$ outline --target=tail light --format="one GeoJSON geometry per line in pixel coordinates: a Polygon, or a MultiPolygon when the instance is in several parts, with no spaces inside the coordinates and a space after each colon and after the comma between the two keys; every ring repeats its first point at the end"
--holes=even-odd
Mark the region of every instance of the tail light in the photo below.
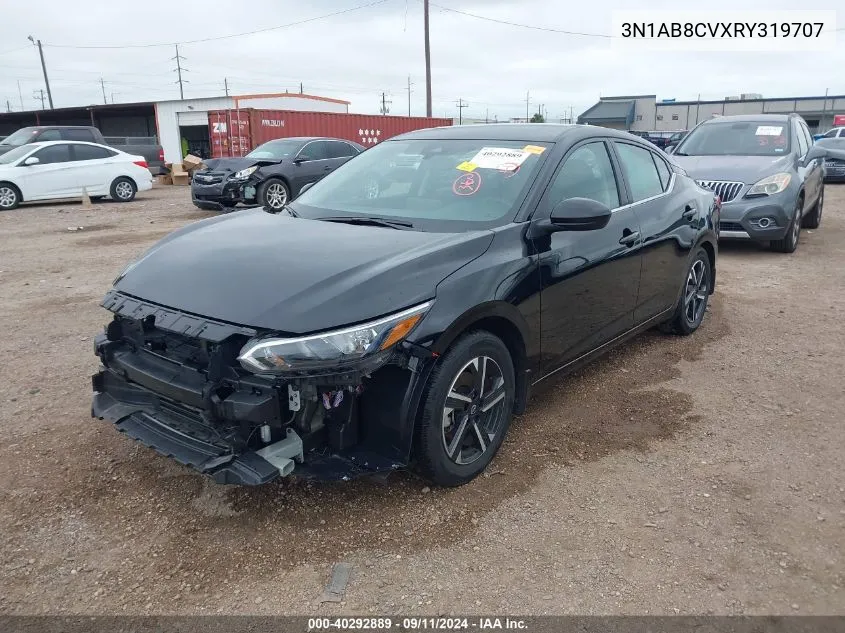
{"type": "Polygon", "coordinates": [[[164,152],[163,148],[160,148],[158,154],[158,159],[160,162],[164,162],[165,158],[164,156],[164,152]]]}
{"type": "Polygon", "coordinates": [[[136,161],[133,161],[134,164],[140,167],[144,168],[148,168],[148,163],[144,160],[140,160],[136,161]]]}

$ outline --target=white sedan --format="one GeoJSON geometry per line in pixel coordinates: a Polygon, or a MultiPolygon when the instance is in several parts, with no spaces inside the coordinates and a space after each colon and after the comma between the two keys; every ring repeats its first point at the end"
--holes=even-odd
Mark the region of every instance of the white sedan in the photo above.
{"type": "Polygon", "coordinates": [[[133,200],[137,191],[152,189],[152,177],[144,158],[128,154],[107,146],[92,143],[68,141],[48,141],[19,146],[0,156],[0,211],[14,209],[22,202],[68,198],[81,198],[84,191],[91,198],[109,197],[118,202],[127,202],[133,200]]]}

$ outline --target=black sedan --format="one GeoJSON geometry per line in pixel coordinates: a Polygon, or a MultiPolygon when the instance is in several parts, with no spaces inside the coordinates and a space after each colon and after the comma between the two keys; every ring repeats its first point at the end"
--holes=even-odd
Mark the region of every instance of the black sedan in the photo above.
{"type": "Polygon", "coordinates": [[[524,411],[532,384],[570,371],[650,327],[688,336],[700,326],[715,283],[719,200],[712,192],[699,188],[669,156],[630,134],[591,126],[481,125],[430,129],[400,136],[371,148],[312,187],[278,214],[259,208],[196,222],[168,235],[118,276],[102,304],[114,317],[94,345],[103,366],[93,378],[93,416],[113,422],[119,431],[223,483],[260,484],[287,475],[340,479],[410,466],[440,486],[462,485],[483,471],[498,450],[514,415],[524,411]]]}
{"type": "Polygon", "coordinates": [[[205,169],[196,171],[191,184],[192,200],[195,206],[209,210],[230,210],[240,203],[266,206],[274,210],[282,209],[307,184],[314,183],[362,151],[364,147],[354,142],[340,139],[308,137],[291,137],[269,141],[261,145],[242,158],[220,158],[205,161],[205,169]]]}

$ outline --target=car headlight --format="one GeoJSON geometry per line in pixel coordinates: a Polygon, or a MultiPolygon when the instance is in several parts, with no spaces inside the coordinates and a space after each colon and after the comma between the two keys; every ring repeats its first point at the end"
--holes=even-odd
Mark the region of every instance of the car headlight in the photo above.
{"type": "Polygon", "coordinates": [[[232,179],[236,179],[238,180],[247,178],[252,174],[258,169],[258,166],[252,166],[239,171],[232,175],[232,179]]]}
{"type": "Polygon", "coordinates": [[[352,361],[388,350],[408,336],[432,305],[431,301],[384,318],[359,325],[298,338],[271,338],[250,340],[242,349],[238,359],[243,367],[252,373],[277,373],[352,361]]]}
{"type": "Polygon", "coordinates": [[[788,186],[791,180],[791,175],[788,173],[777,173],[761,180],[754,184],[745,195],[749,196],[760,195],[770,195],[779,193],[785,190],[788,186]]]}

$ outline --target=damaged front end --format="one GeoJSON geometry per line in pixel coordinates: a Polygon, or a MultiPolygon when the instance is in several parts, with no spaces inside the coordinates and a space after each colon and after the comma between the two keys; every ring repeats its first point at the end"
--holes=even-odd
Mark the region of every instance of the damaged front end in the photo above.
{"type": "Polygon", "coordinates": [[[186,314],[137,299],[112,290],[101,304],[115,315],[102,334],[95,338],[95,351],[103,366],[93,377],[92,417],[113,421],[118,430],[161,453],[214,478],[219,483],[257,485],[291,474],[315,479],[344,479],[406,467],[410,458],[415,414],[433,361],[432,352],[403,340],[409,331],[380,333],[372,324],[364,324],[376,335],[370,342],[379,345],[378,353],[362,354],[329,367],[314,361],[314,354],[329,354],[318,347],[337,343],[330,337],[363,331],[354,328],[316,337],[270,338],[257,330],[186,314]]]}

